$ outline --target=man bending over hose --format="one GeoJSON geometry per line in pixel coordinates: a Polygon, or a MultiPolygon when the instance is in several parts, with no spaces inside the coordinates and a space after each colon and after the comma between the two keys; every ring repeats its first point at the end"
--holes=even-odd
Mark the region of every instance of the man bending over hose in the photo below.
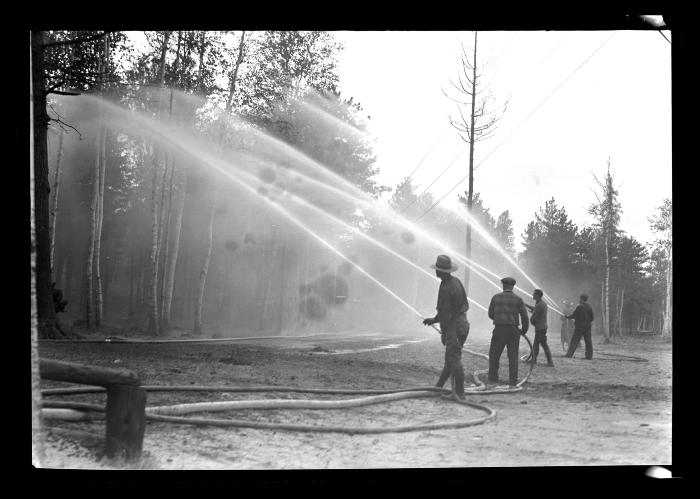
{"type": "Polygon", "coordinates": [[[422,323],[429,326],[440,322],[442,344],[446,346],[444,367],[436,385],[441,388],[452,374],[455,384],[455,393],[460,398],[464,398],[464,373],[461,361],[462,349],[469,332],[469,324],[466,317],[466,313],[469,307],[466,292],[461,282],[458,278],[451,275],[458,267],[453,265],[449,256],[439,254],[435,264],[431,266],[441,280],[439,288],[437,304],[437,315],[433,318],[425,318],[422,323]]]}

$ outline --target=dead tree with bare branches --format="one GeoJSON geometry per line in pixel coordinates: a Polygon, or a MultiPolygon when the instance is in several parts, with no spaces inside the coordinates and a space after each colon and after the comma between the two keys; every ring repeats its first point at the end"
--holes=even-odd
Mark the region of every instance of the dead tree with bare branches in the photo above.
{"type": "MultiPolygon", "coordinates": [[[[443,93],[457,104],[458,119],[453,119],[450,115],[450,123],[463,141],[469,144],[469,179],[467,195],[467,208],[471,218],[474,191],[473,186],[474,154],[475,144],[491,137],[498,127],[498,123],[507,109],[507,100],[501,112],[492,111],[494,104],[493,96],[489,93],[482,95],[486,89],[481,82],[482,74],[477,65],[477,48],[478,34],[475,30],[473,48],[468,51],[462,44],[460,60],[461,68],[456,82],[450,79],[450,83],[457,94],[453,97],[443,90],[443,93]]],[[[471,226],[468,222],[466,236],[466,258],[471,258],[471,226]]],[[[465,267],[464,286],[468,292],[470,275],[469,267],[465,267]]]]}

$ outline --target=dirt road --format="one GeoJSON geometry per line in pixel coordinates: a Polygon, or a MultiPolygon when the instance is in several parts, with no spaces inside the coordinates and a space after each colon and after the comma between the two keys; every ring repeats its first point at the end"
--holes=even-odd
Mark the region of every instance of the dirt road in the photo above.
{"type": "MultiPolygon", "coordinates": [[[[595,359],[584,361],[582,350],[572,359],[561,357],[561,348],[554,343],[555,368],[538,365],[522,391],[514,394],[472,395],[469,399],[497,410],[496,418],[480,425],[457,429],[368,435],[206,427],[149,422],[144,442],[144,458],[135,467],[161,469],[335,469],[622,465],[671,464],[671,345],[658,339],[622,339],[608,345],[595,344],[595,359]],[[644,362],[603,353],[643,358],[644,362]]],[[[42,343],[39,350],[42,357],[112,367],[124,367],[138,371],[144,385],[270,385],[312,388],[389,389],[433,385],[442,366],[444,350],[437,337],[422,335],[383,335],[368,333],[353,338],[329,337],[294,340],[252,341],[221,344],[173,344],[163,345],[42,343]]],[[[217,413],[208,416],[317,425],[380,426],[475,419],[484,413],[435,396],[343,410],[246,411],[228,416],[217,413]]],[[[100,469],[126,466],[103,459],[104,421],[74,423],[48,420],[47,467],[100,469]]],[[[245,394],[149,392],[148,406],[216,400],[305,397],[290,393],[245,394]]],[[[486,360],[465,353],[463,361],[466,373],[486,367],[486,360]]],[[[470,338],[464,348],[487,353],[488,338],[470,338]]],[[[104,394],[71,396],[69,400],[104,403],[104,394]]],[[[507,379],[507,361],[504,353],[501,363],[501,379],[507,379]]],[[[327,395],[305,395],[309,398],[337,399],[342,397],[327,395]]],[[[43,387],[70,386],[45,381],[43,387]]],[[[528,368],[521,362],[521,375],[528,368]]]]}

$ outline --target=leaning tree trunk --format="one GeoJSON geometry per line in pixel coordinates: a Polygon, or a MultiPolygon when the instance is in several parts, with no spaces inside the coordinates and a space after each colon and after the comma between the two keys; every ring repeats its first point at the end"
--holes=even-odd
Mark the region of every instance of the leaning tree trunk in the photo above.
{"type": "Polygon", "coordinates": [[[93,329],[95,325],[94,315],[95,314],[93,298],[94,294],[94,267],[97,230],[97,218],[100,177],[100,167],[99,163],[100,155],[100,132],[98,131],[96,135],[95,158],[94,178],[93,183],[92,198],[90,206],[90,225],[87,256],[85,265],[86,305],[86,328],[93,329]]]}
{"type": "Polygon", "coordinates": [[[30,38],[31,45],[30,52],[30,64],[31,68],[30,83],[30,207],[30,261],[31,325],[31,416],[32,438],[32,464],[36,467],[41,467],[45,459],[45,454],[41,415],[41,407],[42,403],[40,385],[38,341],[38,332],[39,328],[37,298],[37,249],[35,192],[36,188],[35,179],[36,158],[35,151],[35,105],[34,84],[35,80],[34,69],[34,55],[43,57],[43,53],[34,46],[42,41],[41,31],[38,39],[36,33],[32,32],[30,38]]]}
{"type": "Polygon", "coordinates": [[[105,143],[106,141],[106,125],[103,118],[103,122],[99,132],[100,133],[99,148],[99,189],[97,207],[94,265],[95,269],[95,325],[98,329],[101,325],[103,314],[103,288],[101,272],[101,239],[103,223],[104,207],[104,196],[106,165],[105,143]]]}
{"type": "MultiPolygon", "coordinates": [[[[101,272],[101,241],[104,213],[104,200],[106,165],[106,151],[107,129],[105,113],[103,109],[100,115],[100,124],[99,131],[100,135],[99,148],[99,159],[100,179],[98,204],[97,227],[95,258],[96,313],[95,318],[96,327],[100,327],[103,315],[103,290],[101,272]]],[[[110,53],[109,46],[109,35],[105,34],[103,42],[103,46],[100,81],[100,89],[104,99],[105,83],[105,76],[108,70],[110,53]]]]}
{"type": "Polygon", "coordinates": [[[51,241],[50,258],[52,271],[54,275],[54,281],[58,278],[54,269],[55,255],[56,222],[58,210],[58,205],[60,186],[62,160],[64,151],[63,145],[64,135],[62,129],[59,133],[59,143],[57,156],[56,169],[54,177],[54,182],[52,202],[52,208],[50,213],[51,219],[50,231],[51,237],[51,241]]]}
{"type": "Polygon", "coordinates": [[[218,194],[218,188],[214,194],[210,211],[206,246],[205,251],[204,260],[200,274],[199,284],[197,294],[193,334],[198,335],[202,333],[202,312],[207,276],[211,255],[213,244],[213,229],[216,205],[218,194]]]}

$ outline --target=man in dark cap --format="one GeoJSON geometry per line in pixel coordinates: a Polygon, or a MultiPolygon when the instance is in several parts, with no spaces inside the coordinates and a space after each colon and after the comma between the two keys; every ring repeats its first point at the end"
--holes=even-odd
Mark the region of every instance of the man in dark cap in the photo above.
{"type": "Polygon", "coordinates": [[[488,379],[490,383],[497,384],[500,358],[502,352],[506,347],[509,361],[509,384],[512,389],[517,385],[519,337],[528,331],[528,315],[523,300],[512,292],[516,282],[513,278],[507,277],[501,280],[503,287],[503,292],[497,294],[492,297],[488,310],[488,317],[493,320],[494,327],[489,352],[489,368],[488,379]]]}
{"type": "Polygon", "coordinates": [[[540,289],[535,289],[533,293],[533,298],[536,306],[524,305],[532,311],[530,322],[535,329],[535,338],[533,344],[533,349],[532,356],[529,362],[536,364],[540,346],[542,346],[548,362],[547,365],[553,367],[552,356],[547,341],[547,315],[548,307],[543,299],[543,291],[540,289]]]}
{"type": "Polygon", "coordinates": [[[572,314],[564,317],[567,319],[574,319],[574,332],[570,342],[568,350],[565,357],[572,357],[580,342],[582,336],[585,344],[585,357],[588,361],[592,359],[593,351],[591,335],[591,324],[594,318],[592,308],[587,304],[588,296],[583,293],[580,297],[580,302],[572,314]]]}
{"type": "Polygon", "coordinates": [[[460,398],[464,398],[464,373],[461,361],[462,349],[469,332],[469,324],[466,317],[466,313],[469,307],[466,292],[461,282],[458,278],[451,275],[458,267],[452,263],[448,255],[439,255],[435,264],[431,266],[441,280],[439,288],[437,304],[437,316],[423,320],[424,325],[440,324],[442,344],[446,346],[444,367],[436,385],[441,388],[452,374],[455,393],[460,398]]]}

